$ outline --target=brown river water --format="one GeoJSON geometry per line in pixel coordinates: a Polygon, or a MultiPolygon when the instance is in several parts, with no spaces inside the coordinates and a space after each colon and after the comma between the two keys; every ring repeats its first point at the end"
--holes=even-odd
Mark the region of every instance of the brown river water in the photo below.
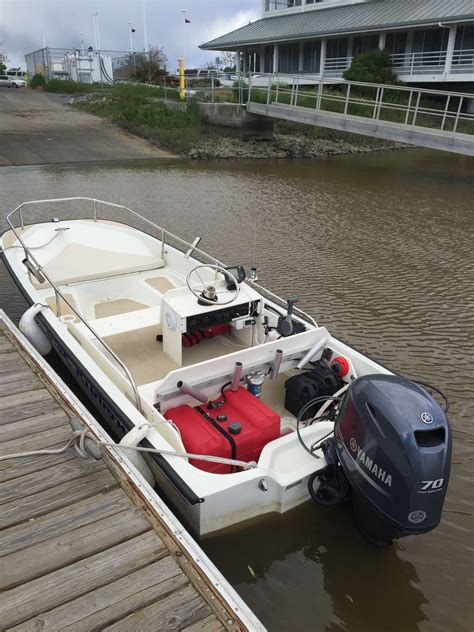
{"type": "MultiPolygon", "coordinates": [[[[284,296],[299,296],[303,307],[334,334],[401,373],[438,385],[450,398],[449,418],[453,429],[453,468],[442,522],[436,530],[424,536],[406,538],[383,550],[368,545],[354,528],[348,507],[325,509],[310,503],[282,516],[272,515],[200,541],[215,563],[271,631],[385,632],[438,631],[468,632],[474,629],[473,551],[474,367],[474,211],[474,158],[416,150],[307,161],[202,163],[183,161],[0,169],[1,217],[21,201],[51,197],[90,196],[128,205],[190,241],[197,233],[203,237],[202,247],[229,264],[258,265],[261,283],[284,296]]],[[[2,265],[0,269],[1,306],[17,321],[26,305],[2,265]]]]}

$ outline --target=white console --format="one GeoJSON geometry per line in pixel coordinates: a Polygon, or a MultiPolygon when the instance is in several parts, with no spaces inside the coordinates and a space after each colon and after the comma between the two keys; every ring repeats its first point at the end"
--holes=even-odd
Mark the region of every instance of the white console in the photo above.
{"type": "MultiPolygon", "coordinates": [[[[212,305],[200,305],[196,297],[186,288],[177,288],[169,291],[163,296],[161,317],[163,337],[163,350],[178,366],[182,366],[182,334],[197,329],[204,329],[216,324],[227,323],[249,314],[249,310],[257,305],[258,313],[262,310],[262,298],[258,293],[247,285],[242,285],[236,299],[226,304],[218,302],[212,305]]],[[[220,301],[225,302],[235,292],[226,290],[226,282],[222,280],[215,283],[220,301]]]]}

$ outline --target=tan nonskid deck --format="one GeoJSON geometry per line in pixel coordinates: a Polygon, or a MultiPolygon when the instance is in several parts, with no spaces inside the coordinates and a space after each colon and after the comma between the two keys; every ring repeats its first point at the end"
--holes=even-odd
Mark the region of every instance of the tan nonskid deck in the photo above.
{"type": "MultiPolygon", "coordinates": [[[[188,630],[206,631],[264,629],[256,618],[249,627],[236,612],[240,609],[225,599],[233,590],[206,576],[205,570],[197,567],[180,531],[178,540],[159,517],[163,514],[149,506],[125,473],[105,454],[106,461],[80,460],[72,448],[60,455],[38,456],[0,462],[0,629],[31,630],[188,630]]],[[[70,416],[76,413],[64,395],[42,371],[0,310],[0,455],[63,445],[71,437],[70,416]]]]}
{"type": "MultiPolygon", "coordinates": [[[[169,372],[180,368],[177,364],[163,352],[162,342],[156,342],[157,326],[147,328],[134,330],[121,334],[104,337],[104,340],[130,370],[134,379],[139,386],[164,378],[169,372]]],[[[183,350],[183,366],[189,366],[195,364],[239,350],[243,347],[238,340],[229,334],[225,334],[214,338],[204,340],[199,344],[183,350]]]]}

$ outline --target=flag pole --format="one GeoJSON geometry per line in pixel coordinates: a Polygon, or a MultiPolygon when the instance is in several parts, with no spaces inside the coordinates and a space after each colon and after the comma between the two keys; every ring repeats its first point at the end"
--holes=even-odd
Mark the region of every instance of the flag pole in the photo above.
{"type": "Polygon", "coordinates": [[[181,12],[183,16],[183,68],[185,67],[186,53],[186,16],[187,10],[182,8],[181,12]]]}
{"type": "Polygon", "coordinates": [[[100,79],[101,87],[103,87],[102,64],[102,60],[101,45],[100,38],[99,17],[99,13],[95,12],[93,15],[95,20],[96,31],[97,37],[97,49],[99,68],[100,79]]]}
{"type": "Polygon", "coordinates": [[[130,55],[133,59],[133,64],[135,69],[136,68],[136,64],[135,53],[133,49],[133,36],[134,30],[132,24],[133,23],[129,21],[129,30],[130,50],[130,55]]]}
{"type": "Polygon", "coordinates": [[[143,18],[144,40],[144,44],[145,52],[148,52],[148,41],[147,26],[146,5],[146,0],[142,0],[142,10],[143,18]]]}

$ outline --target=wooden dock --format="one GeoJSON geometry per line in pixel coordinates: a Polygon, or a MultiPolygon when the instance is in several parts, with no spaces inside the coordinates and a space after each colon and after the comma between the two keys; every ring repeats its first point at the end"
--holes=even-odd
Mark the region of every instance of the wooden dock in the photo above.
{"type": "MultiPolygon", "coordinates": [[[[122,630],[172,630],[216,632],[222,630],[265,630],[261,624],[168,509],[124,457],[104,448],[104,460],[80,459],[71,447],[61,454],[0,461],[0,630],[62,631],[122,630]]],[[[105,441],[111,440],[90,414],[36,353],[0,310],[0,456],[64,445],[73,433],[68,419],[74,417],[105,441]]]]}

